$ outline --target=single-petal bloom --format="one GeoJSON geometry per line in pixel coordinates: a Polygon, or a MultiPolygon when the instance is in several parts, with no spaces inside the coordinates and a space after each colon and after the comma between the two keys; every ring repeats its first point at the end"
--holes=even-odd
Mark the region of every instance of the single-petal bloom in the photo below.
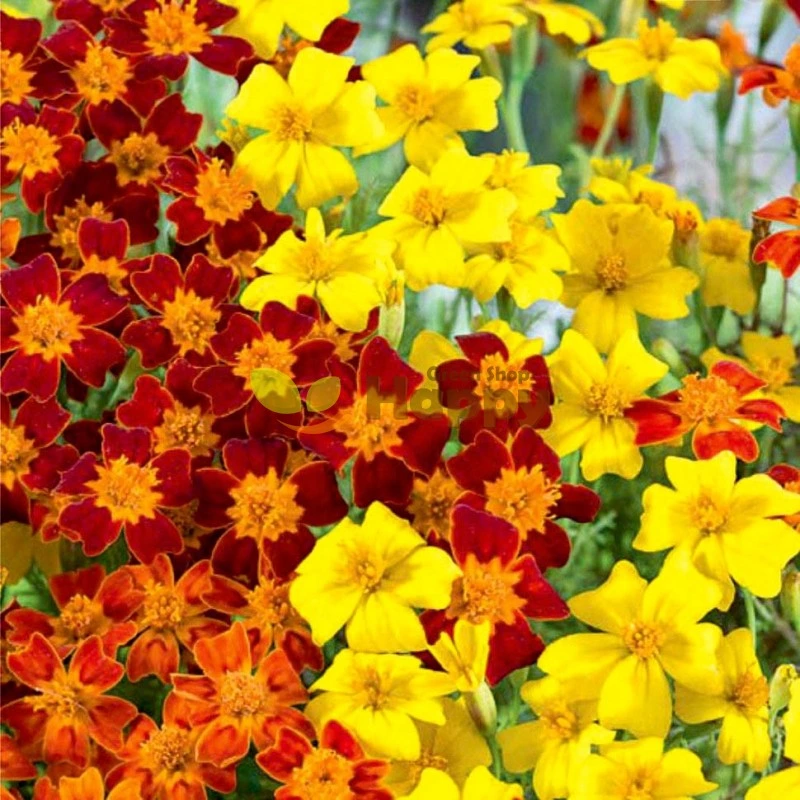
{"type": "Polygon", "coordinates": [[[796,103],[800,101],[800,43],[795,42],[788,50],[784,59],[784,69],[772,64],[764,63],[755,64],[744,69],[741,75],[738,93],[744,94],[755,89],[761,88],[764,101],[770,106],[775,107],[781,104],[785,100],[796,103]]]}
{"type": "MultiPolygon", "coordinates": [[[[776,232],[759,241],[753,252],[753,259],[755,263],[765,262],[779,269],[784,278],[789,279],[800,267],[800,230],[795,229],[776,232]]],[[[782,197],[753,212],[753,216],[759,219],[784,223],[798,228],[800,224],[800,201],[793,197],[782,197]]],[[[800,46],[797,50],[800,56],[800,46]]]]}
{"type": "Polygon", "coordinates": [[[97,767],[92,767],[76,777],[70,777],[65,774],[58,779],[57,786],[53,783],[50,777],[46,775],[39,779],[34,786],[33,800],[142,800],[139,781],[133,778],[122,781],[107,793],[105,787],[103,777],[97,767]]]}
{"type": "Polygon", "coordinates": [[[530,157],[529,153],[505,150],[501,153],[485,153],[480,156],[492,162],[493,168],[487,180],[487,186],[492,189],[505,188],[513,194],[518,204],[513,218],[518,220],[529,221],[544,211],[553,208],[561,197],[565,196],[559,182],[562,171],[560,167],[554,164],[530,164],[530,157]]]}
{"type": "Polygon", "coordinates": [[[422,29],[423,33],[434,34],[429,40],[426,46],[428,52],[444,48],[450,48],[460,42],[472,50],[482,50],[491,45],[501,44],[509,41],[514,28],[524,25],[528,19],[519,11],[517,0],[460,0],[450,5],[422,29]]]}
{"type": "Polygon", "coordinates": [[[559,0],[523,0],[523,6],[534,15],[541,18],[547,33],[553,36],[563,35],[577,44],[586,44],[590,39],[602,37],[605,33],[605,26],[599,18],[586,8],[559,0]]]}
{"type": "Polygon", "coordinates": [[[725,306],[740,315],[750,314],[757,299],[750,274],[750,250],[751,232],[732,219],[711,219],[701,227],[699,237],[699,262],[701,277],[700,293],[706,306],[725,306]]]}

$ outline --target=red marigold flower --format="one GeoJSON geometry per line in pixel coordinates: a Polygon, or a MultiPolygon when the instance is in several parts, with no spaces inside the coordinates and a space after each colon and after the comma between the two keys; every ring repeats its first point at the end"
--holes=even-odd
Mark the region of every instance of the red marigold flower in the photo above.
{"type": "Polygon", "coordinates": [[[40,212],[44,206],[45,196],[58,185],[64,174],[80,163],[84,147],[84,140],[74,132],[79,120],[71,112],[46,105],[38,112],[28,103],[18,105],[4,104],[0,112],[2,152],[0,156],[0,183],[4,188],[20,177],[20,194],[27,208],[34,213],[40,212]]]}
{"type": "Polygon", "coordinates": [[[30,97],[40,98],[44,96],[40,79],[40,71],[47,63],[47,59],[39,47],[43,24],[37,19],[28,17],[14,17],[0,10],[0,103],[22,104],[30,97]]]}
{"type": "Polygon", "coordinates": [[[744,94],[758,88],[762,89],[763,98],[766,103],[773,107],[777,106],[787,99],[791,102],[800,102],[800,43],[795,42],[790,48],[785,57],[785,69],[772,64],[762,63],[746,68],[742,73],[738,91],[739,94],[744,94]]]}
{"type": "Polygon", "coordinates": [[[123,12],[125,7],[130,4],[133,0],[54,0],[52,4],[55,18],[62,21],[73,20],[79,22],[94,34],[100,31],[105,20],[118,16],[123,12]]]}
{"type": "Polygon", "coordinates": [[[292,728],[311,738],[315,734],[312,725],[301,712],[292,707],[307,702],[308,694],[284,651],[277,649],[255,664],[246,630],[242,622],[234,622],[231,629],[215,637],[201,640],[194,646],[194,656],[204,675],[172,674],[172,681],[177,695],[191,701],[196,708],[192,721],[204,728],[196,744],[196,758],[222,767],[231,766],[246,756],[252,741],[259,751],[272,746],[281,727],[292,728]]]}
{"type": "Polygon", "coordinates": [[[140,788],[140,782],[134,778],[122,782],[106,794],[102,775],[97,768],[93,767],[74,778],[64,774],[57,780],[57,788],[49,776],[44,776],[36,782],[33,794],[33,800],[141,800],[140,788]]]}
{"type": "Polygon", "coordinates": [[[451,632],[457,619],[465,619],[474,624],[489,622],[491,627],[487,680],[493,685],[514,670],[534,663],[544,648],[544,643],[531,629],[528,619],[549,620],[563,619],[569,615],[568,607],[553,588],[544,578],[532,554],[520,554],[521,537],[517,529],[509,522],[465,505],[458,505],[453,512],[451,538],[453,556],[464,574],[454,582],[450,607],[443,611],[424,611],[421,617],[429,642],[435,642],[443,631],[451,632]]]}
{"type": "Polygon", "coordinates": [[[178,80],[187,70],[190,55],[209,69],[228,75],[235,75],[240,61],[252,55],[252,46],[242,38],[211,33],[235,16],[236,9],[213,0],[135,0],[124,8],[124,16],[104,21],[108,43],[118,51],[132,56],[136,64],[135,73],[137,78],[146,79],[155,76],[163,76],[172,81],[178,80]]]}
{"type": "Polygon", "coordinates": [[[52,35],[43,41],[42,46],[63,66],[60,75],[51,77],[51,81],[60,83],[58,96],[52,101],[59,105],[74,108],[83,102],[90,107],[119,100],[123,100],[141,116],[146,116],[151,110],[156,101],[166,94],[166,85],[163,79],[156,78],[148,80],[134,79],[133,65],[127,57],[121,55],[105,42],[97,41],[89,30],[76,21],[67,21],[60,25],[52,35]]]}
{"type": "MultiPolygon", "coordinates": [[[[311,550],[314,539],[307,526],[322,526],[336,523],[347,514],[348,506],[340,495],[333,467],[326,461],[310,462],[287,474],[286,467],[289,450],[287,442],[281,439],[235,439],[227,441],[221,453],[225,470],[214,468],[198,469],[195,478],[199,503],[196,517],[200,525],[210,528],[227,528],[214,549],[214,562],[253,564],[253,556],[263,555],[281,574],[287,574],[284,537],[299,539],[294,545],[303,551],[293,567],[311,550]],[[256,544],[255,548],[247,546],[247,540],[256,544]]],[[[288,555],[294,556],[294,548],[288,555]]]]}
{"type": "Polygon", "coordinates": [[[114,337],[96,327],[110,320],[126,307],[126,301],[111,290],[105,277],[98,274],[85,275],[62,290],[61,276],[52,255],[42,255],[23,267],[3,272],[0,276],[0,293],[8,305],[0,310],[0,323],[2,327],[2,352],[13,352],[0,373],[0,386],[3,392],[9,394],[25,391],[42,401],[52,397],[57,391],[62,363],[82,383],[101,388],[109,368],[124,361],[125,350],[114,337]]]}
{"type": "Polygon", "coordinates": [[[750,463],[758,457],[758,442],[745,423],[767,425],[777,431],[781,431],[781,420],[785,415],[780,405],[757,395],[768,383],[735,362],[720,361],[713,365],[704,379],[696,374],[685,376],[682,388],[653,399],[647,398],[635,401],[624,414],[633,421],[637,428],[635,444],[640,446],[672,442],[692,430],[692,446],[695,457],[706,460],[725,450],[730,450],[741,460],[750,463]]]}
{"type": "Polygon", "coordinates": [[[17,732],[21,743],[28,744],[43,740],[43,755],[48,764],[66,760],[80,768],[88,765],[90,740],[113,751],[122,746],[122,730],[136,715],[136,707],[127,701],[104,695],[120,681],[124,673],[123,666],[104,654],[101,638],[95,635],[84,641],[73,654],[67,670],[63,665],[55,647],[37,631],[23,650],[8,654],[8,667],[18,680],[37,693],[12,702],[3,708],[4,721],[17,732]]]}
{"type": "Polygon", "coordinates": [[[331,320],[317,300],[307,296],[301,295],[297,301],[297,311],[315,319],[315,323],[308,337],[326,339],[332,342],[334,346],[334,354],[340,361],[351,364],[356,367],[362,350],[377,331],[379,320],[379,308],[373,309],[370,313],[368,323],[363,331],[347,331],[339,327],[331,320]]]}
{"type": "MultiPolygon", "coordinates": [[[[770,468],[767,473],[770,477],[782,486],[786,490],[800,494],[800,469],[788,464],[778,464],[770,468]]],[[[798,514],[783,518],[785,521],[800,531],[800,514],[798,514]]]]}
{"type": "Polygon", "coordinates": [[[75,498],[60,513],[59,524],[81,542],[87,556],[99,555],[118,538],[123,528],[127,544],[133,555],[143,563],[151,563],[158,553],[180,553],[184,548],[183,538],[164,510],[186,505],[192,498],[190,467],[191,457],[186,450],[176,448],[154,454],[151,432],[144,428],[124,429],[106,423],[102,428],[102,454],[86,453],[63,475],[57,491],[75,498]]]}
{"type": "Polygon", "coordinates": [[[554,399],[544,358],[540,355],[530,356],[520,361],[511,361],[508,349],[503,341],[493,333],[481,332],[455,337],[465,357],[444,362],[437,367],[436,374],[441,404],[447,409],[463,409],[464,415],[459,430],[460,441],[470,443],[480,429],[491,429],[502,441],[524,424],[538,429],[548,427],[551,421],[551,406],[554,399]]]}
{"type": "Polygon", "coordinates": [[[160,553],[149,566],[137,565],[124,568],[132,575],[135,583],[132,600],[140,600],[141,604],[135,618],[140,634],[131,647],[126,663],[128,679],[135,682],[148,675],[155,674],[163,683],[169,683],[170,673],[178,671],[180,661],[180,644],[190,650],[201,638],[216,635],[227,628],[224,622],[205,616],[210,608],[202,597],[209,587],[210,561],[199,561],[175,581],[172,564],[166,554],[160,553]]]}
{"type": "Polygon", "coordinates": [[[489,431],[479,431],[473,443],[447,461],[448,471],[466,492],[457,501],[486,511],[514,525],[521,537],[522,550],[533,554],[541,570],[562,566],[567,562],[571,544],[566,533],[554,520],[562,516],[580,522],[592,522],[600,507],[600,499],[596,493],[584,486],[562,483],[559,458],[530,427],[521,427],[508,446],[489,431]]]}
{"type": "Polygon", "coordinates": [[[3,732],[0,736],[0,774],[3,780],[12,782],[32,780],[37,777],[38,771],[33,761],[19,746],[16,740],[3,732]]]}
{"type": "Polygon", "coordinates": [[[387,761],[368,758],[352,734],[337,721],[329,721],[322,730],[318,747],[314,747],[306,737],[289,728],[280,729],[274,745],[256,756],[256,762],[269,776],[283,784],[275,793],[276,800],[311,800],[315,798],[344,798],[370,800],[390,800],[395,795],[381,784],[390,767],[387,761]]]}
{"type": "Polygon", "coordinates": [[[6,637],[12,645],[26,645],[33,633],[38,632],[47,638],[63,659],[90,636],[99,636],[106,656],[114,658],[119,647],[129,641],[137,633],[137,624],[129,620],[141,601],[132,595],[133,579],[126,571],[117,571],[107,576],[102,565],[93,565],[84,569],[52,575],[49,582],[50,590],[59,612],[55,617],[31,608],[20,608],[7,615],[11,629],[6,637]]]}
{"type": "Polygon", "coordinates": [[[204,800],[207,796],[206,787],[224,794],[232,793],[237,783],[234,769],[222,769],[208,763],[201,763],[196,756],[196,744],[202,730],[193,723],[190,705],[172,692],[166,699],[163,709],[163,723],[160,727],[148,716],[141,714],[134,719],[124,746],[115,754],[123,761],[110,771],[107,777],[108,786],[114,788],[133,778],[139,785],[142,798],[146,800],[204,800]]]}
{"type": "Polygon", "coordinates": [[[797,230],[781,231],[772,234],[761,240],[756,246],[753,253],[753,259],[756,263],[769,262],[775,265],[786,279],[791,278],[800,267],[800,201],[793,197],[788,196],[776,199],[753,213],[754,217],[764,220],[775,221],[795,226],[797,230]]]}
{"type": "Polygon", "coordinates": [[[202,115],[187,111],[180,94],[171,94],[158,102],[144,121],[131,108],[121,101],[108,102],[88,108],[87,116],[92,130],[97,138],[109,152],[105,159],[116,167],[116,182],[121,188],[133,183],[143,186],[160,183],[168,156],[186,151],[194,142],[202,125],[202,115]]]}
{"type": "Polygon", "coordinates": [[[362,349],[357,372],[344,364],[335,369],[341,383],[339,398],[330,408],[322,412],[325,422],[312,424],[299,434],[300,443],[329,460],[338,471],[354,456],[352,477],[355,504],[364,508],[375,500],[402,506],[409,500],[415,471],[431,475],[438,464],[442,450],[450,435],[450,422],[444,414],[425,414],[409,408],[409,401],[423,381],[423,376],[404,362],[383,337],[375,337],[362,349]]]}

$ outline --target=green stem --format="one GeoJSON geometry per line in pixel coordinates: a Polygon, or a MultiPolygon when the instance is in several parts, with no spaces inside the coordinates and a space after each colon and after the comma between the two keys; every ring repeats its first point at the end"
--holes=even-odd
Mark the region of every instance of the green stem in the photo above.
{"type": "Polygon", "coordinates": [[[516,304],[513,298],[509,292],[505,287],[501,287],[497,295],[497,305],[499,317],[511,326],[516,310],[516,304]]]}
{"type": "Polygon", "coordinates": [[[662,90],[653,82],[648,88],[646,99],[647,107],[647,117],[649,136],[646,163],[653,164],[657,153],[659,138],[659,131],[663,108],[664,94],[662,90]]]}
{"type": "Polygon", "coordinates": [[[746,589],[740,586],[747,616],[747,624],[752,636],[754,651],[757,646],[757,624],[754,600],[752,594],[746,589]]]}
{"type": "Polygon", "coordinates": [[[602,158],[617,124],[622,107],[627,87],[624,85],[615,85],[613,95],[605,116],[602,128],[591,154],[591,158],[602,158]]]}

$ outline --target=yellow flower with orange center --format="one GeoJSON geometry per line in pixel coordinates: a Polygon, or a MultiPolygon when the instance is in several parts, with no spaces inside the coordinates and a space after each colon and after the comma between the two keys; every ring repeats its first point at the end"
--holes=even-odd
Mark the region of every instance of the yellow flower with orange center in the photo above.
{"type": "Polygon", "coordinates": [[[4,128],[0,137],[3,153],[7,160],[7,171],[15,174],[21,171],[23,178],[33,178],[37,175],[49,173],[59,168],[59,162],[56,156],[60,148],[59,140],[46,129],[33,124],[22,123],[16,119],[4,128]]]}
{"type": "Polygon", "coordinates": [[[125,186],[132,182],[145,186],[149,184],[161,175],[161,167],[170,153],[169,148],[161,143],[155,133],[142,134],[134,132],[129,134],[124,140],[112,142],[108,158],[117,167],[117,181],[120,186],[125,186]]]}
{"type": "Polygon", "coordinates": [[[44,296],[37,299],[36,304],[26,305],[15,319],[17,330],[13,337],[26,355],[41,355],[45,360],[50,361],[71,353],[73,344],[83,338],[80,328],[83,319],[73,311],[69,302],[58,303],[53,301],[50,297],[44,296]]]}
{"type": "Polygon", "coordinates": [[[434,34],[427,43],[426,48],[428,52],[444,48],[450,48],[461,41],[467,47],[474,50],[482,50],[490,45],[501,44],[510,40],[513,29],[526,23],[527,18],[519,9],[517,0],[460,0],[451,4],[429,23],[422,28],[422,32],[434,34]]]}
{"type": "Polygon", "coordinates": [[[98,477],[86,483],[87,488],[97,495],[95,502],[98,507],[105,508],[109,511],[112,521],[127,524],[135,524],[144,518],[154,519],[156,508],[163,496],[154,488],[161,483],[155,469],[131,462],[124,455],[109,461],[107,467],[99,463],[96,467],[98,477]]]}
{"type": "Polygon", "coordinates": [[[264,475],[256,475],[249,472],[230,493],[234,505],[228,510],[228,514],[234,522],[238,537],[251,536],[259,542],[265,539],[276,541],[282,532],[297,532],[297,526],[304,512],[295,500],[299,487],[289,481],[283,481],[272,468],[264,475]]]}
{"type": "Polygon", "coordinates": [[[144,36],[148,48],[155,56],[190,54],[197,52],[212,41],[212,37],[206,26],[196,20],[197,12],[197,0],[160,0],[156,8],[145,11],[144,36]]]}
{"type": "Polygon", "coordinates": [[[95,43],[87,48],[84,58],[76,63],[70,72],[78,92],[89,104],[98,104],[104,101],[112,102],[122,97],[133,74],[128,58],[116,54],[110,47],[95,43]]]}
{"type": "Polygon", "coordinates": [[[20,104],[33,89],[32,79],[35,73],[31,70],[25,69],[25,56],[21,53],[12,53],[4,49],[0,53],[0,97],[4,103],[20,104]]]}

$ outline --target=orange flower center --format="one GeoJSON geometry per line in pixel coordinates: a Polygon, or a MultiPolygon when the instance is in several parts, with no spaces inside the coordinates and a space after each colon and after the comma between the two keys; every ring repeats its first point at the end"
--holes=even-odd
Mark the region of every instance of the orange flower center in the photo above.
{"type": "Polygon", "coordinates": [[[516,594],[515,589],[521,578],[521,574],[502,564],[498,556],[487,563],[480,563],[474,554],[469,553],[463,566],[463,577],[455,581],[453,593],[453,602],[448,613],[451,617],[455,616],[466,619],[473,624],[480,624],[488,619],[492,624],[502,622],[508,624],[514,623],[515,612],[524,607],[524,600],[516,594]]]}
{"type": "Polygon", "coordinates": [[[195,202],[203,212],[205,219],[209,222],[220,224],[239,219],[246,210],[250,209],[253,203],[253,197],[250,183],[242,171],[229,171],[223,161],[215,158],[197,175],[196,195],[195,202]]]}
{"type": "Polygon", "coordinates": [[[350,787],[350,782],[354,776],[353,764],[331,749],[318,749],[306,755],[302,764],[293,771],[286,785],[288,795],[301,800],[347,800],[355,796],[350,787]]]}
{"type": "Polygon", "coordinates": [[[258,621],[260,625],[266,628],[282,625],[292,613],[292,609],[288,599],[290,583],[281,583],[261,577],[258,584],[247,596],[248,603],[253,615],[258,621]]]}
{"type": "Polygon", "coordinates": [[[221,315],[220,311],[214,307],[213,299],[200,297],[191,289],[187,291],[179,287],[173,300],[164,303],[162,323],[172,336],[174,342],[179,348],[179,355],[182,356],[191,350],[203,355],[209,347],[211,339],[215,333],[217,323],[221,315]]]}
{"type": "Polygon", "coordinates": [[[259,541],[265,538],[275,542],[283,532],[296,532],[298,523],[303,515],[303,510],[295,501],[297,486],[289,481],[281,481],[275,470],[271,468],[266,475],[260,476],[248,473],[236,488],[231,490],[231,496],[235,504],[227,512],[234,522],[239,537],[250,536],[259,541]]]}
{"type": "Polygon", "coordinates": [[[714,421],[720,419],[726,419],[734,416],[739,403],[739,397],[735,388],[718,376],[712,375],[702,379],[696,375],[690,375],[685,378],[683,387],[680,392],[681,408],[683,415],[691,421],[696,423],[703,420],[714,421]]]}
{"type": "Polygon", "coordinates": [[[392,692],[392,683],[389,677],[385,677],[374,668],[369,666],[361,676],[359,697],[363,707],[376,711],[380,711],[390,703],[392,692]]]}
{"type": "Polygon", "coordinates": [[[706,495],[701,495],[692,506],[690,512],[690,517],[694,525],[705,534],[715,533],[721,529],[727,521],[728,513],[726,509],[710,496],[706,495]]]}
{"type": "Polygon", "coordinates": [[[3,132],[0,138],[3,154],[8,160],[7,171],[15,174],[21,171],[24,178],[32,178],[39,174],[52,172],[59,168],[57,154],[60,148],[59,140],[47,130],[34,124],[23,124],[16,118],[3,132]]]}
{"type": "Polygon", "coordinates": [[[546,731],[550,737],[560,740],[570,740],[576,737],[580,733],[578,719],[576,715],[562,699],[554,702],[541,712],[539,717],[544,723],[546,731]]]}
{"type": "Polygon", "coordinates": [[[53,716],[73,718],[82,712],[81,695],[81,688],[74,679],[67,674],[63,674],[53,679],[39,695],[28,698],[28,702],[34,711],[45,711],[48,716],[53,716]]]}
{"type": "Polygon", "coordinates": [[[317,320],[309,334],[309,338],[320,338],[325,339],[334,343],[334,353],[343,361],[349,361],[356,355],[356,351],[351,347],[353,335],[338,328],[332,320],[321,321],[317,320]]]}
{"type": "Polygon", "coordinates": [[[72,597],[61,611],[58,622],[59,626],[69,639],[80,640],[98,631],[104,619],[102,608],[99,603],[85,595],[79,594],[72,597]]]}
{"type": "Polygon", "coordinates": [[[264,333],[262,337],[245,346],[237,355],[237,363],[233,370],[234,374],[247,380],[248,386],[250,386],[250,377],[253,371],[257,369],[268,368],[276,370],[292,377],[292,368],[298,358],[292,352],[292,343],[288,340],[279,340],[269,333],[264,333]]]}
{"type": "Polygon", "coordinates": [[[32,89],[32,80],[34,72],[24,69],[25,60],[23,55],[19,53],[12,53],[3,49],[0,53],[0,97],[3,103],[9,102],[15,104],[21,104],[32,89]]]}
{"type": "Polygon", "coordinates": [[[446,199],[440,188],[431,186],[419,189],[411,200],[408,212],[413,217],[427,226],[438,227],[446,221],[447,205],[446,199]]]}
{"type": "Polygon", "coordinates": [[[628,398],[620,388],[612,384],[604,383],[596,383],[591,386],[585,398],[584,403],[586,410],[591,414],[601,417],[603,422],[607,422],[611,419],[621,418],[629,404],[628,398]]]}
{"type": "Polygon", "coordinates": [[[653,774],[645,768],[638,768],[637,770],[623,778],[623,782],[620,788],[623,793],[619,795],[626,800],[652,800],[655,796],[654,792],[659,788],[659,782],[657,776],[653,774]]]}
{"type": "Polygon", "coordinates": [[[791,364],[777,357],[770,358],[763,357],[752,359],[754,371],[758,376],[768,384],[768,388],[773,391],[784,387],[792,381],[791,364]]]}
{"type": "Polygon", "coordinates": [[[522,368],[521,364],[505,361],[501,354],[497,353],[485,357],[481,359],[475,392],[483,401],[483,408],[492,409],[504,415],[513,415],[516,411],[519,404],[531,399],[533,382],[528,372],[522,368]],[[509,403],[509,395],[513,398],[513,402],[509,403]]]}
{"type": "Polygon", "coordinates": [[[155,444],[154,449],[157,454],[172,448],[185,448],[194,456],[206,455],[210,453],[219,441],[219,435],[213,432],[211,428],[214,421],[214,416],[210,414],[205,414],[197,407],[186,407],[176,401],[173,408],[165,410],[162,423],[154,431],[155,444]]]}
{"type": "Polygon", "coordinates": [[[276,107],[272,113],[268,128],[279,141],[303,143],[310,138],[313,125],[313,120],[311,114],[299,104],[286,104],[276,107]]]}
{"type": "Polygon", "coordinates": [[[91,254],[84,261],[79,273],[81,275],[95,273],[103,275],[107,277],[112,287],[117,291],[121,291],[122,287],[122,282],[128,274],[122,267],[119,260],[114,257],[103,259],[96,254],[91,254]]]}
{"type": "Polygon", "coordinates": [[[71,353],[73,343],[83,338],[80,328],[82,318],[73,312],[69,303],[57,303],[48,297],[39,297],[35,305],[25,306],[21,314],[14,319],[18,330],[13,337],[27,355],[41,355],[45,360],[49,361],[71,353]]]}
{"type": "Polygon", "coordinates": [[[87,50],[84,60],[77,63],[70,72],[78,91],[89,104],[97,104],[103,101],[111,102],[121,97],[126,92],[126,85],[132,74],[128,59],[118,55],[110,48],[94,43],[87,50]]]}
{"type": "Polygon", "coordinates": [[[160,168],[169,154],[169,150],[166,146],[162,145],[154,133],[148,133],[144,135],[137,133],[132,133],[122,141],[116,141],[112,143],[109,155],[110,161],[117,167],[117,181],[120,186],[125,186],[132,181],[144,186],[160,177],[160,168]]]}
{"type": "Polygon", "coordinates": [[[162,513],[164,513],[175,526],[180,534],[183,538],[187,546],[198,547],[200,543],[199,536],[204,532],[196,523],[194,517],[200,502],[196,499],[183,506],[176,508],[162,509],[162,513]]]}
{"type": "Polygon", "coordinates": [[[34,441],[26,437],[24,428],[20,426],[2,426],[0,438],[0,483],[10,490],[17,479],[28,472],[28,466],[38,453],[34,441]]]}
{"type": "Polygon", "coordinates": [[[164,495],[154,489],[160,482],[155,469],[131,462],[124,455],[111,461],[108,467],[101,465],[97,465],[98,478],[87,482],[87,487],[96,493],[96,505],[108,509],[113,521],[128,524],[134,524],[144,518],[154,519],[156,507],[164,495]]]}
{"type": "Polygon", "coordinates": [[[620,254],[609,254],[598,259],[595,266],[595,275],[600,288],[608,295],[625,288],[628,278],[628,273],[625,260],[620,254]]]}
{"type": "Polygon", "coordinates": [[[356,450],[362,454],[367,461],[372,461],[378,452],[384,452],[403,443],[398,432],[413,420],[400,418],[396,407],[393,401],[370,392],[366,395],[357,396],[351,406],[342,409],[333,421],[334,429],[338,432],[346,434],[345,446],[356,450]]]}
{"type": "Polygon", "coordinates": [[[159,630],[174,630],[183,620],[185,613],[184,601],[176,593],[174,587],[148,582],[145,588],[145,597],[140,620],[140,630],[150,627],[159,630]]]}
{"type": "Polygon", "coordinates": [[[487,511],[515,525],[523,536],[529,531],[543,532],[545,521],[550,514],[550,509],[557,503],[561,494],[559,485],[550,482],[542,470],[541,464],[518,470],[502,468],[500,477],[495,481],[486,485],[487,511]]]}
{"type": "Polygon", "coordinates": [[[767,706],[769,695],[769,686],[766,678],[751,667],[739,677],[730,694],[729,700],[746,715],[755,715],[767,706]]]}
{"type": "Polygon", "coordinates": [[[71,206],[65,207],[62,214],[54,216],[55,231],[51,237],[50,244],[61,249],[65,258],[72,263],[79,261],[80,255],[77,244],[77,233],[81,220],[88,218],[94,218],[104,221],[112,221],[112,215],[106,211],[104,205],[99,201],[90,205],[81,197],[71,206]]]}
{"type": "Polygon", "coordinates": [[[431,119],[434,114],[434,98],[432,92],[423,84],[410,84],[400,88],[395,97],[394,104],[403,114],[418,123],[431,119]]]}
{"type": "Polygon", "coordinates": [[[408,766],[408,778],[411,785],[416,786],[419,782],[423,771],[428,768],[437,769],[444,772],[448,772],[449,764],[446,758],[428,751],[423,751],[417,760],[410,762],[401,762],[408,766]]]}
{"type": "Polygon", "coordinates": [[[330,278],[338,264],[331,258],[331,250],[324,241],[314,240],[307,240],[297,255],[296,269],[303,272],[307,281],[320,281],[330,278]]]}
{"type": "Polygon", "coordinates": [[[212,41],[212,37],[206,27],[196,21],[196,0],[186,0],[182,3],[160,0],[159,7],[145,12],[145,29],[144,33],[147,45],[153,54],[158,56],[169,55],[191,54],[200,51],[204,46],[212,41]]]}
{"type": "Polygon", "coordinates": [[[656,26],[650,27],[645,19],[641,19],[637,26],[637,31],[640,47],[647,58],[660,61],[664,61],[668,57],[673,43],[677,35],[675,28],[664,20],[659,20],[656,26]]]}
{"type": "Polygon", "coordinates": [[[456,500],[462,491],[455,481],[443,472],[437,471],[429,480],[415,478],[410,503],[409,509],[413,517],[413,526],[421,535],[426,536],[433,529],[441,538],[448,539],[450,530],[450,512],[456,500]]]}
{"type": "Polygon", "coordinates": [[[154,731],[151,735],[141,746],[142,759],[154,766],[156,772],[164,771],[168,773],[175,773],[183,771],[187,762],[191,760],[190,734],[187,730],[171,725],[166,725],[159,730],[154,731]]]}
{"type": "MultiPolygon", "coordinates": [[[[215,265],[220,267],[227,266],[233,270],[235,275],[241,280],[249,280],[255,277],[258,273],[255,263],[257,259],[261,256],[262,251],[249,251],[243,250],[237,252],[229,258],[223,258],[220,253],[212,238],[206,244],[206,251],[210,261],[215,265]]],[[[261,236],[262,246],[267,241],[262,232],[261,236]]]]}
{"type": "Polygon", "coordinates": [[[269,696],[266,686],[253,675],[242,672],[228,672],[222,680],[219,692],[219,703],[224,714],[236,717],[246,717],[264,713],[269,706],[269,696]]]}
{"type": "Polygon", "coordinates": [[[653,623],[636,620],[628,625],[622,636],[624,644],[630,651],[641,659],[645,660],[656,656],[665,638],[663,630],[653,623]]]}

